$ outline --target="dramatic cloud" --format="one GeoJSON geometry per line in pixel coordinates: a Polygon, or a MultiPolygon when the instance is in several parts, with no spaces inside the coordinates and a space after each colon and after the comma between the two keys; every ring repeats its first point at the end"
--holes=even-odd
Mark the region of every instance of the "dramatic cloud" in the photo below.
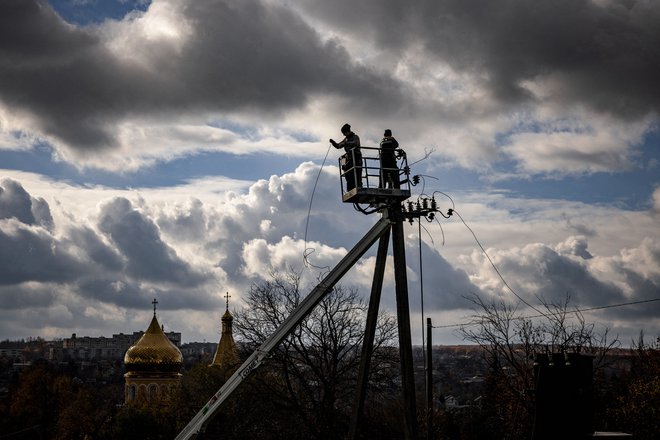
{"type": "Polygon", "coordinates": [[[349,2],[301,1],[294,10],[287,2],[252,0],[237,2],[203,0],[188,4],[167,0],[154,0],[145,11],[134,11],[123,18],[85,26],[67,23],[43,0],[9,0],[0,4],[0,147],[22,149],[27,142],[48,142],[58,158],[75,164],[117,170],[134,169],[205,151],[221,151],[233,154],[272,153],[308,158],[322,154],[324,140],[346,120],[352,120],[365,141],[376,142],[386,125],[406,139],[410,154],[419,154],[431,146],[441,153],[428,164],[440,166],[448,162],[485,173],[502,161],[512,160],[519,174],[618,172],[634,167],[640,143],[657,122],[660,88],[656,80],[660,64],[658,22],[660,10],[656,2],[511,0],[483,3],[471,1],[405,2],[362,2],[359,8],[349,2]]]}
{"type": "Polygon", "coordinates": [[[128,273],[139,278],[161,282],[171,282],[183,287],[194,287],[205,280],[204,275],[196,271],[178,257],[175,250],[162,241],[156,225],[152,220],[142,215],[138,210],[134,209],[130,201],[124,198],[116,198],[101,206],[99,220],[99,229],[110,237],[119,250],[127,259],[125,268],[128,273]]]}
{"type": "MultiPolygon", "coordinates": [[[[365,216],[340,203],[336,179],[337,169],[305,163],[290,173],[258,181],[245,190],[222,191],[202,180],[186,188],[173,188],[167,202],[160,189],[118,192],[96,188],[97,197],[83,196],[96,201],[74,215],[62,215],[77,203],[65,186],[31,196],[18,181],[6,179],[1,189],[21,203],[5,203],[2,213],[7,218],[0,220],[0,292],[7,311],[2,329],[8,335],[30,331],[22,319],[33,319],[38,310],[49,327],[32,333],[59,335],[93,329],[109,334],[130,325],[140,330],[148,319],[145,310],[155,296],[173,325],[193,340],[216,337],[218,315],[212,312],[223,308],[221,294],[230,290],[236,308],[251,283],[268,278],[272,271],[299,270],[306,288],[311,288],[322,274],[335,265],[371,226],[376,217],[365,216]],[[32,222],[28,201],[42,199],[45,209],[54,198],[60,198],[53,212],[55,232],[32,222]],[[99,318],[99,310],[111,311],[115,315],[99,318]],[[319,182],[310,207],[310,197],[318,175],[319,182]],[[308,266],[304,265],[304,249],[308,249],[308,266]],[[196,315],[194,324],[183,315],[196,315]],[[25,222],[17,220],[21,212],[25,222]]],[[[454,194],[455,207],[476,232],[499,271],[511,287],[527,301],[538,306],[539,300],[562,301],[568,293],[574,306],[591,307],[655,298],[660,284],[660,246],[652,236],[658,225],[655,211],[640,213],[573,204],[569,213],[558,210],[555,201],[514,200],[498,194],[454,194]],[[633,220],[637,226],[625,241],[615,240],[610,232],[633,220]],[[575,229],[584,230],[589,225],[591,235],[575,235],[575,229]],[[624,245],[635,238],[637,246],[624,245]]],[[[411,311],[419,313],[421,281],[425,292],[425,313],[459,323],[472,305],[467,298],[475,294],[501,297],[512,303],[517,302],[477,246],[466,227],[455,217],[442,221],[445,241],[437,224],[427,224],[422,231],[422,272],[419,266],[418,225],[405,225],[411,311]]],[[[356,287],[366,296],[371,286],[375,257],[375,245],[341,282],[356,287]]],[[[629,319],[630,333],[640,331],[635,319],[653,321],[655,307],[636,308],[606,310],[593,319],[629,319]]],[[[395,309],[393,265],[390,257],[386,269],[382,308],[395,309]]]]}
{"type": "Polygon", "coordinates": [[[119,22],[107,23],[98,27],[79,28],[66,23],[44,1],[12,1],[3,3],[0,41],[2,54],[0,94],[6,105],[29,116],[38,130],[73,149],[84,150],[122,147],[122,140],[114,125],[136,117],[172,115],[182,108],[201,114],[211,111],[278,113],[286,109],[304,106],[311,94],[341,90],[344,97],[366,98],[378,89],[393,91],[397,88],[392,81],[352,64],[344,52],[332,42],[323,42],[309,25],[288,8],[265,5],[257,1],[233,2],[197,2],[188,5],[166,1],[154,2],[146,14],[134,14],[119,22]]]}
{"type": "MultiPolygon", "coordinates": [[[[506,274],[505,279],[510,287],[528,303],[537,304],[541,302],[561,303],[563,298],[569,297],[576,303],[584,307],[606,304],[614,304],[622,302],[626,299],[615,285],[601,281],[591,274],[582,256],[576,256],[572,254],[564,255],[543,244],[529,244],[522,248],[515,248],[503,251],[490,253],[491,259],[500,272],[506,274]]],[[[497,279],[489,262],[484,259],[481,270],[474,280],[480,279],[482,288],[494,291],[496,295],[511,297],[511,293],[501,280],[497,279]]],[[[564,243],[558,246],[564,250],[568,246],[564,243]]],[[[575,241],[572,237],[568,241],[575,241]]]]}
{"type": "Polygon", "coordinates": [[[0,219],[14,218],[25,224],[32,225],[39,225],[49,229],[53,226],[53,221],[48,204],[41,198],[34,198],[30,196],[18,182],[8,179],[3,179],[0,183],[0,219]]]}
{"type": "Polygon", "coordinates": [[[362,41],[370,41],[388,55],[387,59],[396,65],[414,46],[421,45],[425,54],[432,55],[457,71],[476,77],[499,102],[510,103],[533,100],[540,97],[528,86],[534,84],[553,93],[549,99],[589,106],[596,111],[629,118],[659,111],[660,87],[657,83],[660,37],[657,25],[660,15],[660,6],[656,2],[638,1],[561,1],[545,0],[532,2],[519,0],[488,2],[453,0],[426,2],[410,2],[399,0],[362,2],[358,8],[350,1],[328,2],[309,0],[303,3],[308,14],[324,21],[339,34],[359,35],[362,41]]]}
{"type": "Polygon", "coordinates": [[[28,226],[12,219],[13,220],[0,220],[0,284],[16,284],[29,281],[51,281],[62,282],[73,279],[84,267],[84,263],[74,256],[58,248],[56,239],[45,230],[28,226]]]}

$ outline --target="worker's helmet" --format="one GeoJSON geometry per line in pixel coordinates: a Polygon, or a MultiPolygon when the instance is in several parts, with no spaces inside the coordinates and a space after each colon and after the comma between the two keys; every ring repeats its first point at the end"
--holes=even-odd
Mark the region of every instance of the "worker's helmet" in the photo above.
{"type": "Polygon", "coordinates": [[[388,137],[392,136],[392,133],[390,129],[385,129],[384,134],[384,136],[388,137]]]}
{"type": "Polygon", "coordinates": [[[347,123],[341,127],[341,132],[345,134],[350,132],[351,130],[351,126],[347,123]]]}

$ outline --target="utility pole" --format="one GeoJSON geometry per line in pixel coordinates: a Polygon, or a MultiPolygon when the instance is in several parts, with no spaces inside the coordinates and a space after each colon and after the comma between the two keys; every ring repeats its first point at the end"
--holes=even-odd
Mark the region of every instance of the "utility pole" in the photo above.
{"type": "Polygon", "coordinates": [[[400,204],[391,207],[392,214],[395,220],[392,226],[393,252],[395,275],[395,285],[399,339],[400,364],[402,379],[402,388],[404,404],[404,424],[406,440],[417,440],[417,432],[416,401],[410,323],[405,252],[405,238],[403,230],[403,219],[400,204]]]}
{"type": "Polygon", "coordinates": [[[433,405],[433,393],[432,350],[432,323],[431,318],[427,318],[427,331],[426,364],[426,406],[427,412],[426,416],[427,428],[427,440],[433,440],[434,437],[433,432],[433,414],[434,410],[433,405]]]}
{"type": "Polygon", "coordinates": [[[405,152],[397,150],[401,161],[400,172],[406,177],[397,188],[383,188],[378,185],[369,186],[369,178],[381,176],[380,165],[373,167],[369,166],[370,159],[380,162],[380,149],[363,147],[362,150],[375,150],[376,156],[365,155],[363,164],[343,173],[355,173],[353,180],[364,184],[346,191],[342,188],[342,202],[355,204],[356,209],[365,214],[380,213],[381,218],[371,229],[301,302],[272,334],[263,343],[235,372],[177,436],[175,440],[186,440],[194,438],[204,431],[209,421],[219,410],[221,405],[233,392],[295,328],[375,242],[379,241],[377,258],[372,286],[358,376],[358,383],[349,433],[349,439],[358,439],[365,399],[382,287],[390,233],[392,238],[401,377],[402,387],[404,438],[408,440],[418,440],[415,386],[408,293],[403,222],[423,217],[432,221],[437,210],[434,198],[419,197],[416,203],[408,202],[407,210],[402,202],[410,197],[410,185],[419,183],[419,176],[410,177],[405,152]],[[365,175],[359,175],[357,170],[364,170],[365,175]],[[361,208],[361,203],[369,208],[361,208]],[[373,169],[379,171],[373,175],[373,169]]]}

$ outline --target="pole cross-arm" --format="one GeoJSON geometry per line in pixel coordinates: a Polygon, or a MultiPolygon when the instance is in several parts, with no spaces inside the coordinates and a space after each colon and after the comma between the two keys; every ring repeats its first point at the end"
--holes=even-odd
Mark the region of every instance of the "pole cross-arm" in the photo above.
{"type": "Polygon", "coordinates": [[[291,333],[294,329],[314,308],[322,299],[346,273],[382,235],[390,231],[391,221],[386,217],[382,217],[372,228],[301,302],[266,341],[254,352],[247,359],[214,395],[179,434],[175,440],[187,440],[196,437],[198,433],[202,432],[206,425],[219,409],[221,405],[242,382],[254,371],[279,343],[291,333]]]}

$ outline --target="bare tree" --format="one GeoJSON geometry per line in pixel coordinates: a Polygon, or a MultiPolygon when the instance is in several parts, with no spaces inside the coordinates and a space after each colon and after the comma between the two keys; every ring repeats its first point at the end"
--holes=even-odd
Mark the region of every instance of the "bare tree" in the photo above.
{"type": "Polygon", "coordinates": [[[620,342],[616,339],[609,342],[607,329],[601,333],[596,332],[594,324],[587,323],[582,313],[576,309],[571,310],[569,296],[561,303],[544,302],[537,310],[539,314],[532,316],[523,316],[515,306],[502,301],[487,302],[476,295],[470,298],[478,312],[472,319],[469,325],[462,327],[459,332],[465,340],[478,344],[484,349],[490,369],[490,385],[486,403],[489,407],[492,426],[500,430],[505,438],[524,438],[529,435],[534,418],[534,396],[529,392],[535,388],[534,360],[537,354],[560,353],[582,353],[594,356],[596,366],[600,365],[608,352],[620,342]]]}
{"type": "MultiPolygon", "coordinates": [[[[308,435],[321,439],[338,437],[338,432],[344,432],[356,384],[361,344],[363,340],[367,306],[356,290],[337,286],[329,293],[300,325],[278,347],[253,382],[264,390],[269,399],[278,401],[280,406],[300,418],[300,425],[309,429],[308,435]]],[[[235,313],[234,328],[238,340],[252,349],[258,347],[286,318],[298,305],[302,299],[300,277],[293,270],[284,274],[274,273],[268,281],[252,285],[245,301],[247,307],[235,313]]],[[[397,333],[395,318],[388,314],[380,313],[374,347],[370,379],[376,389],[386,388],[392,384],[396,375],[396,350],[390,350],[397,333]]]]}

